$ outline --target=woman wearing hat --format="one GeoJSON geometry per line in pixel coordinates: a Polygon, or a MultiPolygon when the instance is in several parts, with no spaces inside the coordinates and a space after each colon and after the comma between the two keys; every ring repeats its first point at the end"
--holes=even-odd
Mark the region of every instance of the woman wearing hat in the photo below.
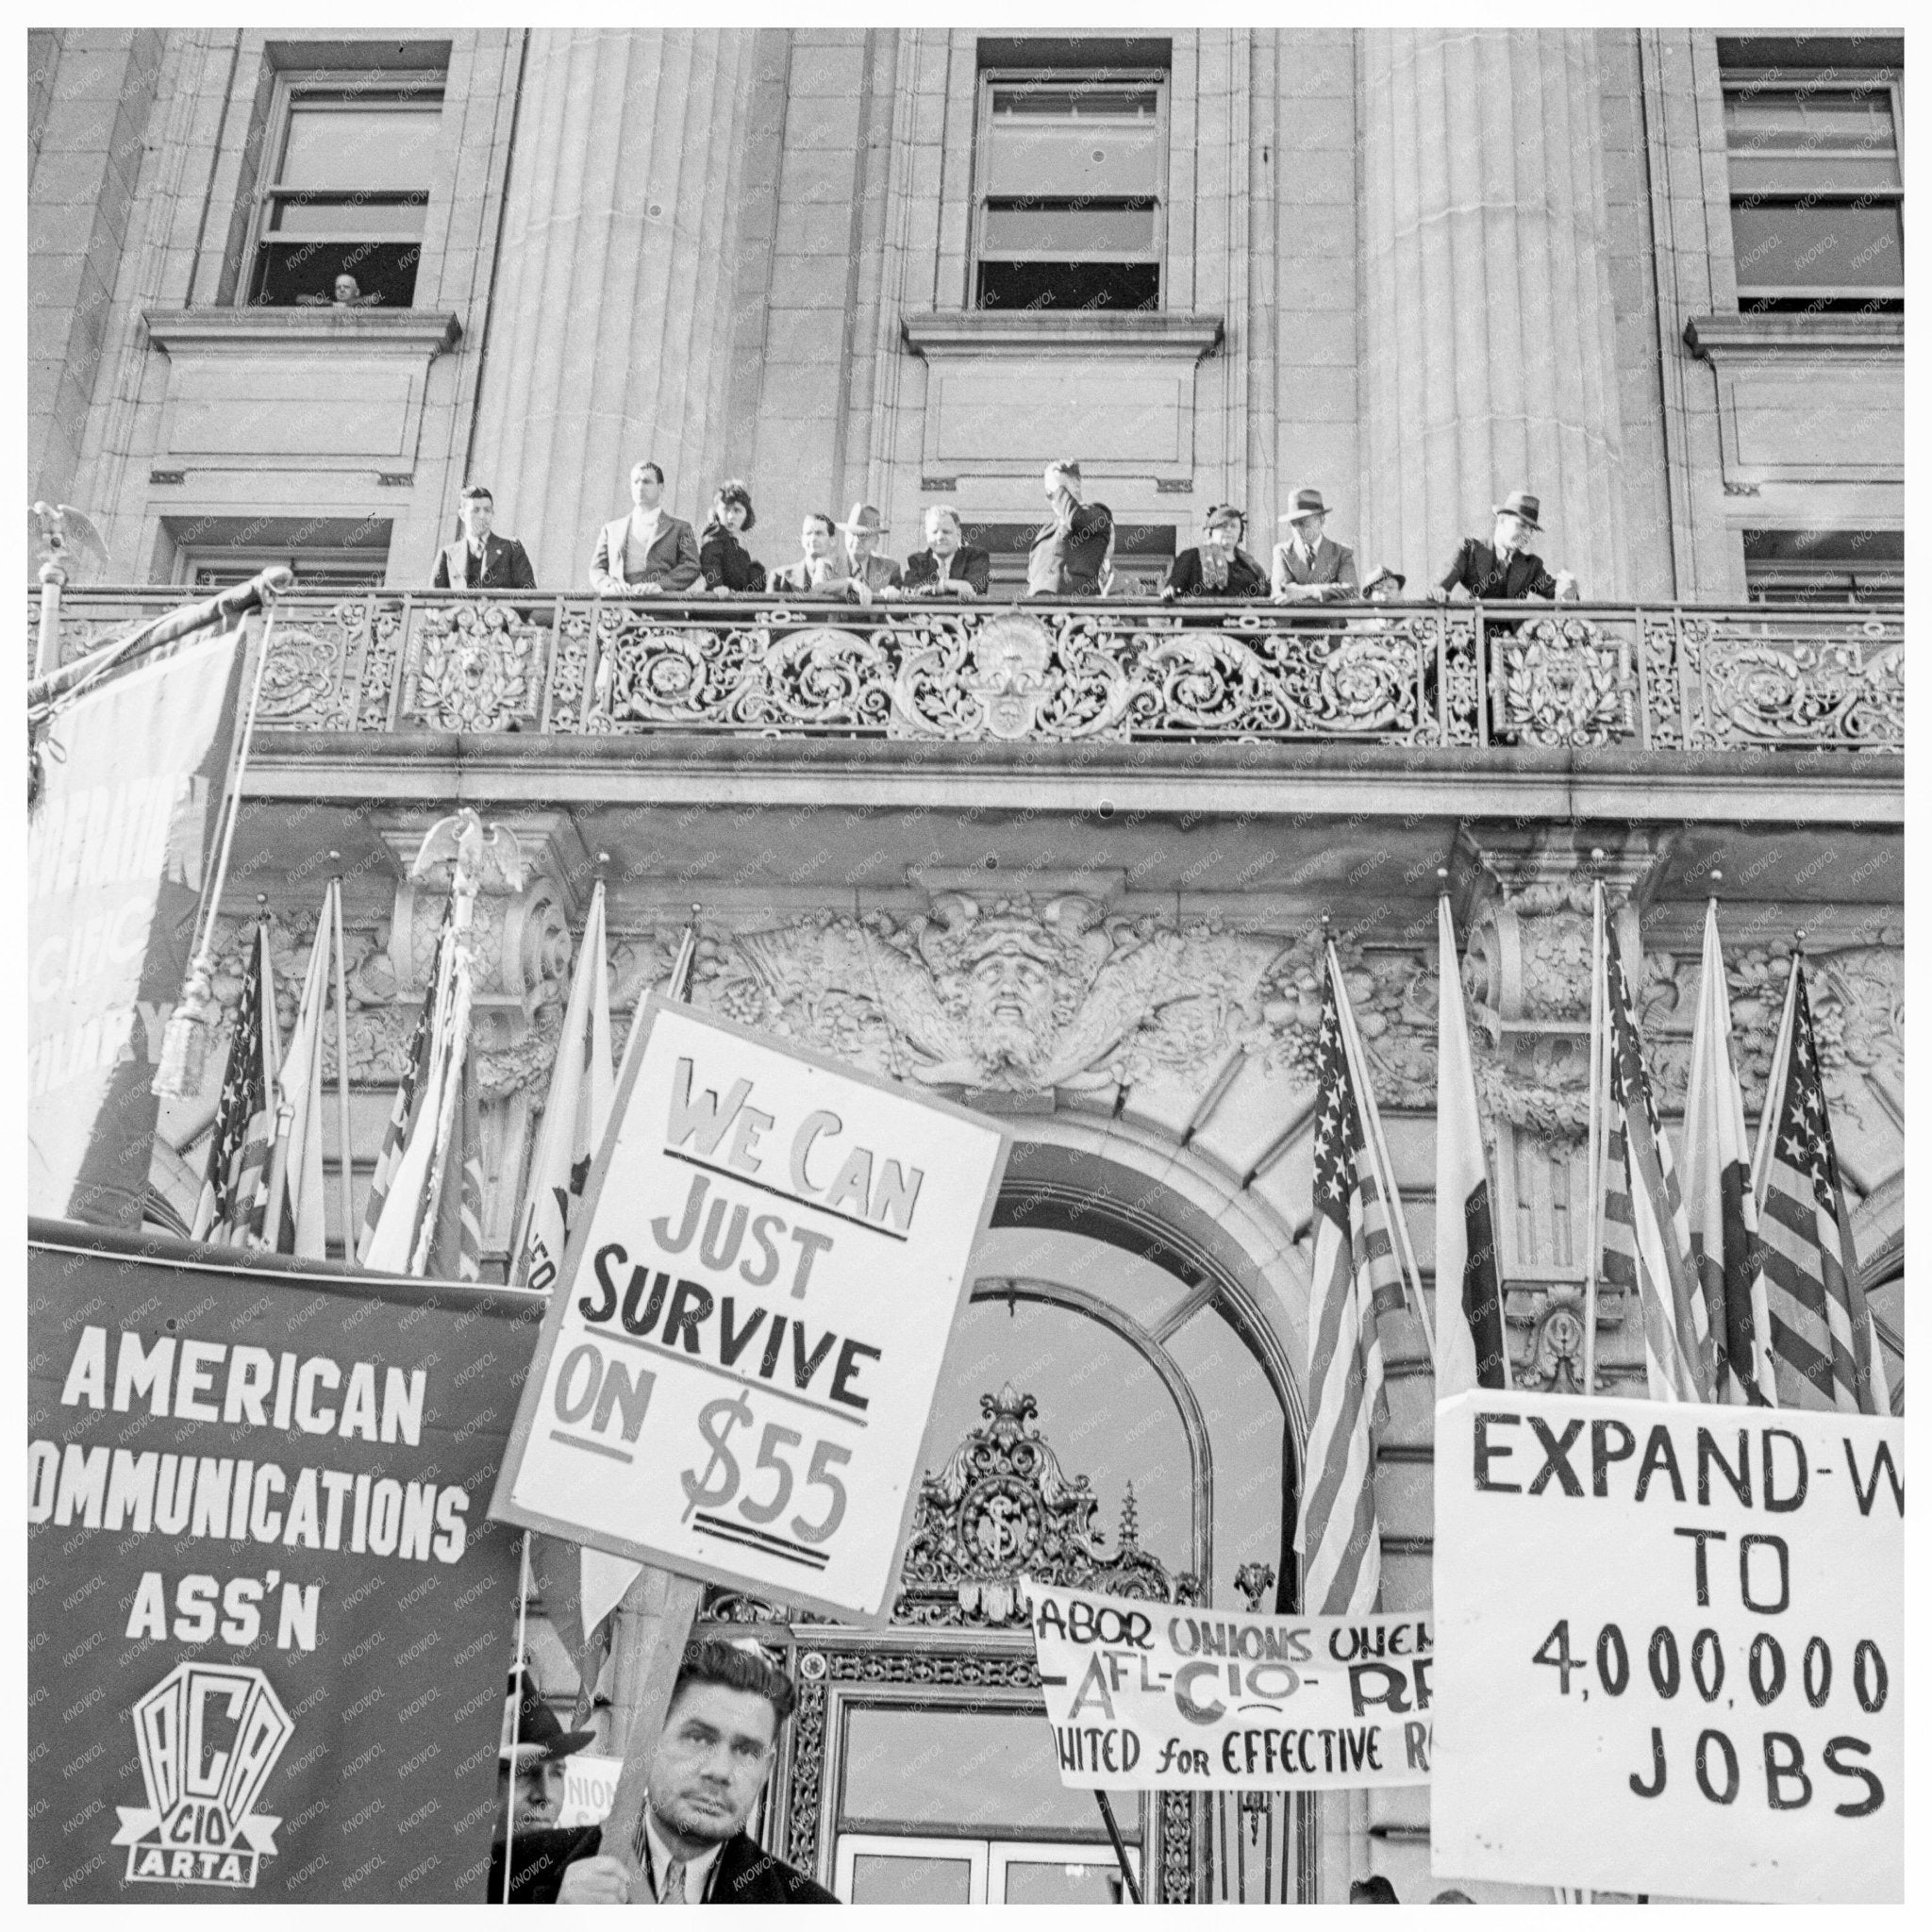
{"type": "Polygon", "coordinates": [[[1207,511],[1202,545],[1181,551],[1170,564],[1159,588],[1163,602],[1184,597],[1235,600],[1266,595],[1268,585],[1259,564],[1240,547],[1245,519],[1241,509],[1229,505],[1214,505],[1207,511]]]}
{"type": "Polygon", "coordinates": [[[903,586],[900,568],[877,551],[886,529],[878,508],[865,503],[853,504],[847,520],[840,525],[850,577],[874,594],[895,595],[903,586]]]}
{"type": "Polygon", "coordinates": [[[713,595],[756,594],[766,590],[765,568],[751,558],[739,538],[754,529],[756,518],[747,484],[738,479],[728,479],[718,488],[710,517],[701,536],[700,561],[704,581],[713,595]]]}
{"type": "Polygon", "coordinates": [[[1551,575],[1541,558],[1527,548],[1531,538],[1541,532],[1539,497],[1518,489],[1493,508],[1494,525],[1489,544],[1474,537],[1465,538],[1432,591],[1437,601],[1443,601],[1459,586],[1474,599],[1512,601],[1532,597],[1573,602],[1580,595],[1575,578],[1566,571],[1551,575]]]}

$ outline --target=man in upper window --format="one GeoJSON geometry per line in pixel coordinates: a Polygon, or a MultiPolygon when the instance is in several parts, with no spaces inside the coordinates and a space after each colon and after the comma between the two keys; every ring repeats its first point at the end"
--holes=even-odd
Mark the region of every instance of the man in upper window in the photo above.
{"type": "Polygon", "coordinates": [[[1529,540],[1541,532],[1539,496],[1518,490],[1493,509],[1494,522],[1490,543],[1473,537],[1465,538],[1431,592],[1437,601],[1445,601],[1457,586],[1474,599],[1508,601],[1533,597],[1574,602],[1580,594],[1575,577],[1566,570],[1551,575],[1541,557],[1528,550],[1529,540]]]}
{"type": "Polygon", "coordinates": [[[630,476],[634,507],[628,516],[616,519],[601,527],[590,569],[591,588],[603,596],[674,594],[688,591],[702,578],[699,545],[691,525],[663,510],[664,472],[652,460],[636,463],[630,476]]]}
{"type": "Polygon", "coordinates": [[[591,1826],[563,1874],[558,1904],[708,1904],[784,1905],[840,1903],[832,1892],[761,1848],[743,1829],[774,1765],[778,1732],[796,1705],[790,1676],[757,1645],[708,1638],[687,1646],[659,1739],[651,1758],[641,1831],[633,1847],[634,1866],[602,1851],[602,1827],[591,1826]]]}
{"type": "Polygon", "coordinates": [[[886,528],[876,506],[861,503],[853,505],[847,520],[839,526],[842,536],[849,578],[863,585],[874,595],[890,596],[897,593],[901,584],[900,568],[878,551],[886,528]]]}
{"type": "Polygon", "coordinates": [[[948,596],[973,601],[989,593],[991,558],[988,551],[965,544],[958,516],[950,506],[935,505],[926,509],[924,522],[926,548],[908,558],[901,584],[908,594],[919,596],[948,596]]]}
{"type": "Polygon", "coordinates": [[[458,509],[465,536],[440,551],[433,585],[436,589],[535,589],[535,572],[521,541],[493,534],[493,499],[489,488],[474,483],[462,491],[458,509]]]}
{"type": "Polygon", "coordinates": [[[1304,486],[1294,491],[1290,507],[1277,520],[1291,527],[1290,540],[1274,545],[1271,562],[1271,592],[1275,603],[1312,601],[1352,601],[1359,595],[1353,550],[1325,538],[1326,508],[1319,489],[1304,486]]]}
{"type": "Polygon", "coordinates": [[[1062,460],[1047,465],[1043,473],[1044,491],[1052,514],[1033,539],[1028,567],[1028,595],[1038,597],[1091,598],[1102,594],[1101,580],[1113,536],[1112,517],[1104,506],[1083,504],[1080,468],[1076,461],[1062,460]]]}

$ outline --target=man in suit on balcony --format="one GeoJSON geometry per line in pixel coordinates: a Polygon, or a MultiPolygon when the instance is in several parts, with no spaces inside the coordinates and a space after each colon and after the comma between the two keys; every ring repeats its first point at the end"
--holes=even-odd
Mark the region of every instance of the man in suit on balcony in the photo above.
{"type": "Polygon", "coordinates": [[[1028,566],[1028,595],[1036,597],[1093,598],[1102,595],[1102,577],[1114,534],[1111,514],[1103,505],[1087,505],[1081,501],[1081,473],[1077,462],[1065,459],[1047,465],[1043,473],[1044,491],[1053,514],[1033,539],[1028,566]]]}
{"type": "Polygon", "coordinates": [[[901,569],[880,551],[879,545],[886,530],[880,511],[873,504],[853,504],[847,520],[839,526],[841,534],[848,574],[852,581],[863,583],[874,596],[896,596],[901,586],[901,569]]]}
{"type": "Polygon", "coordinates": [[[1527,548],[1530,539],[1541,532],[1539,496],[1519,489],[1494,508],[1491,540],[1488,544],[1473,537],[1465,539],[1431,591],[1436,601],[1444,601],[1459,586],[1472,599],[1513,601],[1533,597],[1574,602],[1580,594],[1575,577],[1566,571],[1550,574],[1541,558],[1527,548]]]}
{"type": "Polygon", "coordinates": [[[465,536],[441,550],[433,581],[435,589],[501,590],[536,588],[535,572],[521,541],[495,536],[492,531],[493,499],[489,488],[474,483],[462,491],[458,509],[465,536]]]}
{"type": "Polygon", "coordinates": [[[1277,520],[1291,527],[1291,537],[1274,547],[1271,565],[1271,593],[1275,603],[1317,601],[1353,601],[1359,593],[1353,550],[1328,540],[1324,533],[1326,508],[1319,489],[1304,486],[1294,491],[1290,507],[1277,520]]]}
{"type": "Polygon", "coordinates": [[[631,480],[634,508],[628,515],[614,520],[601,527],[590,569],[591,588],[601,595],[616,597],[672,594],[688,591],[703,578],[697,537],[691,525],[667,513],[662,507],[664,481],[661,467],[647,459],[633,466],[631,480]]]}
{"type": "Polygon", "coordinates": [[[949,506],[934,505],[924,514],[925,549],[908,557],[901,586],[908,595],[973,600],[988,595],[991,571],[990,552],[963,543],[961,525],[956,511],[949,506]]]}

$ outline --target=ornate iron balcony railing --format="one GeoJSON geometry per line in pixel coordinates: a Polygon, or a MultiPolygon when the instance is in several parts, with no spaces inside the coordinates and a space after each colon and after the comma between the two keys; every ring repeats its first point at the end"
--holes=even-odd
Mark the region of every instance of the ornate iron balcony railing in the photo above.
{"type": "MultiPolygon", "coordinates": [[[[281,601],[259,720],[265,729],[392,733],[427,731],[625,734],[668,731],[968,741],[1352,740],[1426,745],[1600,746],[1693,751],[1809,747],[1901,752],[1904,746],[1903,615],[1898,608],[1591,605],[1214,605],[884,602],[869,606],[778,599],[621,602],[570,593],[375,591],[344,597],[298,594],[281,601]]],[[[67,660],[179,599],[176,591],[71,591],[62,602],[62,658],[67,660]]]]}

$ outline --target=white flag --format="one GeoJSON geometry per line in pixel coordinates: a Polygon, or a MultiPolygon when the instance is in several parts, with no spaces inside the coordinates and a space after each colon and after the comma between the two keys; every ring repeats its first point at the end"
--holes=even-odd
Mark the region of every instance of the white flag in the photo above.
{"type": "Polygon", "coordinates": [[[292,1112],[285,1154],[285,1193],[275,1247],[312,1259],[325,1257],[323,1154],[322,1030],[327,1001],[338,883],[331,881],[326,891],[291,1041],[280,1073],[281,1100],[292,1112]]]}

